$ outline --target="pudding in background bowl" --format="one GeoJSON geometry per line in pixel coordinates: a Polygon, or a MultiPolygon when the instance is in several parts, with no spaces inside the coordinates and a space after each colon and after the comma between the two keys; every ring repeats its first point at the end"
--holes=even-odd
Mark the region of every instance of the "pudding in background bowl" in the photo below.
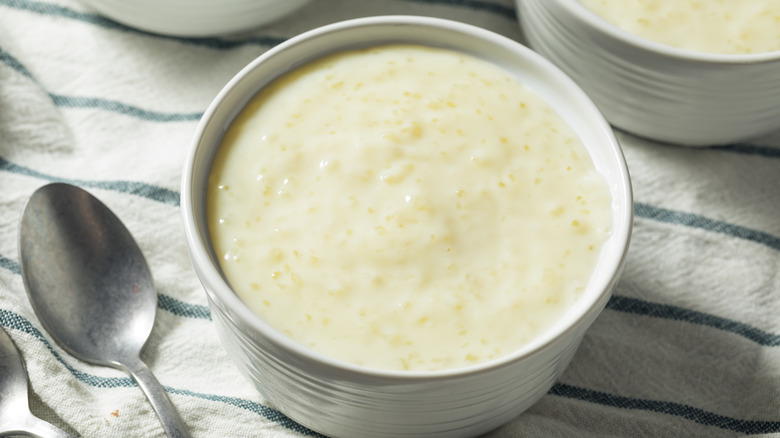
{"type": "Polygon", "coordinates": [[[589,9],[620,28],[643,38],[673,47],[698,52],[722,54],[745,54],[780,51],[780,0],[752,0],[748,2],[741,0],[665,0],[626,1],[622,0],[577,0],[589,9]]]}
{"type": "Polygon", "coordinates": [[[516,0],[519,21],[529,45],[567,73],[584,89],[615,127],[637,135],[659,141],[692,146],[722,145],[749,139],[780,128],[780,51],[778,37],[778,0],[748,2],[733,0],[680,1],[672,0],[653,0],[634,2],[583,0],[516,0]]]}
{"type": "Polygon", "coordinates": [[[630,183],[622,153],[608,125],[585,95],[565,75],[525,47],[483,29],[441,19],[391,16],[352,20],[309,31],[267,52],[239,73],[216,98],[200,124],[184,170],[182,203],[188,246],[195,270],[206,290],[218,330],[229,355],[269,402],[302,425],[330,436],[475,436],[509,421],[545,394],[566,367],[586,330],[605,305],[622,269],[633,220],[630,183]],[[497,349],[501,336],[526,331],[522,317],[497,317],[518,303],[541,312],[553,301],[560,302],[538,329],[497,349]],[[562,284],[557,295],[542,293],[522,304],[520,289],[540,289],[545,282],[562,284]],[[582,257],[580,279],[566,279],[577,258],[582,257]],[[469,338],[471,332],[492,324],[492,328],[469,338]]]}

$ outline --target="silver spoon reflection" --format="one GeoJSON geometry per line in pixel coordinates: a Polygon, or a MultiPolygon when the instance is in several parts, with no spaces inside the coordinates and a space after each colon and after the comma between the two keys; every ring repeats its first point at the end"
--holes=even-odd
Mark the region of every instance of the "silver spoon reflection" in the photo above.
{"type": "Polygon", "coordinates": [[[89,363],[113,367],[124,371],[133,377],[148,398],[169,437],[189,437],[184,424],[159,382],[140,358],[140,353],[151,332],[155,318],[157,298],[150,272],[143,255],[130,233],[116,216],[100,201],[82,189],[68,184],[54,183],[40,188],[30,198],[22,215],[19,237],[20,262],[23,280],[33,307],[43,326],[60,345],[72,355],[89,363]]]}

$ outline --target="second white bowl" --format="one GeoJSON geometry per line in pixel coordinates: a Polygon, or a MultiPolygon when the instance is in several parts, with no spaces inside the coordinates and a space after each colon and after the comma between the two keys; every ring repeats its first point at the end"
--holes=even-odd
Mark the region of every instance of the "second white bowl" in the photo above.
{"type": "Polygon", "coordinates": [[[780,51],[740,55],[724,55],[694,52],[670,47],[641,38],[621,29],[598,16],[576,0],[516,0],[519,20],[530,46],[571,76],[588,93],[614,127],[651,139],[693,146],[729,144],[780,129],[780,51]]]}

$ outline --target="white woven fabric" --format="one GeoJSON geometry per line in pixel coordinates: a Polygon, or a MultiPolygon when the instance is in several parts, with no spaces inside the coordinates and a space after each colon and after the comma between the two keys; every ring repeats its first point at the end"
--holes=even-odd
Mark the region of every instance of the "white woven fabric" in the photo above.
{"type": "MultiPolygon", "coordinates": [[[[86,364],[65,353],[42,328],[27,298],[19,272],[17,243],[18,221],[24,202],[36,188],[50,181],[66,181],[85,187],[109,206],[126,223],[149,260],[159,296],[156,324],[142,357],[163,384],[194,437],[295,437],[313,434],[274,410],[239,374],[218,342],[203,292],[187,257],[178,203],[179,183],[184,157],[199,116],[223,85],[243,66],[275,44],[310,28],[348,18],[384,14],[428,15],[468,22],[518,40],[520,36],[512,0],[355,0],[315,1],[294,15],[241,38],[179,39],[138,32],[104,19],[73,0],[0,0],[0,323],[19,347],[29,371],[32,413],[72,433],[86,437],[163,437],[163,431],[147,400],[132,380],[120,371],[86,364]]],[[[625,273],[605,311],[588,332],[570,367],[548,395],[524,414],[487,436],[491,438],[525,436],[566,437],[723,437],[780,434],[780,131],[747,144],[697,149],[663,145],[619,133],[632,175],[636,202],[635,230],[625,273]]]]}

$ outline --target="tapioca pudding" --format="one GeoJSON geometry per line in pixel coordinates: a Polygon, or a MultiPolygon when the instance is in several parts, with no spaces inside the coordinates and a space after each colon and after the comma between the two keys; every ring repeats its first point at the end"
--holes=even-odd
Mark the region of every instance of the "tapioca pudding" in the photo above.
{"type": "Polygon", "coordinates": [[[623,29],[640,37],[674,47],[701,52],[728,54],[741,54],[780,51],[780,0],[578,0],[585,6],[608,21],[623,29]]]}
{"type": "Polygon", "coordinates": [[[298,342],[338,359],[373,368],[424,371],[466,367],[510,354],[546,330],[570,308],[589,282],[601,248],[612,231],[611,196],[604,177],[596,170],[584,145],[554,109],[500,66],[462,53],[413,45],[394,45],[330,54],[282,76],[255,95],[228,128],[213,162],[208,185],[207,210],[210,237],[226,278],[239,296],[269,324],[298,342]]]}

